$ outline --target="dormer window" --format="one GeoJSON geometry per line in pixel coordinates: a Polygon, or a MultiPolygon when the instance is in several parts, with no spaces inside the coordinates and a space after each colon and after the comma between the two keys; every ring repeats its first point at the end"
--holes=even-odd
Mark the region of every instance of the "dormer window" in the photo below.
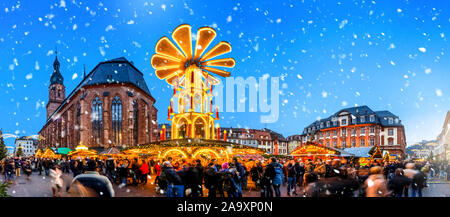
{"type": "Polygon", "coordinates": [[[341,121],[341,125],[346,125],[347,124],[346,119],[342,119],[341,121]]]}
{"type": "Polygon", "coordinates": [[[327,127],[330,127],[330,121],[327,121],[326,124],[327,127]]]}
{"type": "Polygon", "coordinates": [[[388,117],[388,122],[389,124],[393,124],[393,118],[391,116],[389,119],[388,117]]]}
{"type": "Polygon", "coordinates": [[[365,122],[365,116],[362,116],[360,117],[361,121],[360,119],[361,123],[363,123],[365,122]]]}
{"type": "Polygon", "coordinates": [[[374,122],[375,120],[375,116],[374,115],[370,115],[370,122],[374,122]]]}

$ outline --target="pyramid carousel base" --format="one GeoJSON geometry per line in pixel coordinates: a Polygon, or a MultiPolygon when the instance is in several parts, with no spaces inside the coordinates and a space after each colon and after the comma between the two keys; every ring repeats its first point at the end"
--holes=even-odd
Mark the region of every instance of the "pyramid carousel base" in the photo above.
{"type": "Polygon", "coordinates": [[[202,163],[206,163],[213,159],[217,159],[218,163],[231,161],[233,157],[238,157],[242,159],[260,159],[264,151],[261,149],[229,142],[216,140],[198,139],[177,139],[171,140],[161,141],[149,144],[140,145],[123,150],[123,152],[126,156],[133,157],[143,157],[158,160],[164,160],[170,157],[175,160],[186,159],[187,161],[200,159],[202,163]]]}

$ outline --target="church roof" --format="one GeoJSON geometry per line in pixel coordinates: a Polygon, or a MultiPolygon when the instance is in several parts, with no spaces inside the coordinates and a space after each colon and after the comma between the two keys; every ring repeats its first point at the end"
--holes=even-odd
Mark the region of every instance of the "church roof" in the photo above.
{"type": "Polygon", "coordinates": [[[124,83],[128,83],[132,84],[136,86],[148,94],[151,95],[149,90],[143,77],[143,73],[139,71],[136,67],[124,57],[117,58],[99,63],[83,80],[80,87],[85,86],[92,85],[105,84],[124,83]]]}

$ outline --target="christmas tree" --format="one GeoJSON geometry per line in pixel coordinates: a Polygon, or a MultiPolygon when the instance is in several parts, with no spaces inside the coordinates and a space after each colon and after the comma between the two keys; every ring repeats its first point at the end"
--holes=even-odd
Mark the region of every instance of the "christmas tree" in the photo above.
{"type": "Polygon", "coordinates": [[[21,149],[23,149],[21,145],[19,145],[16,151],[16,156],[19,157],[24,156],[23,150],[21,149]]]}
{"type": "Polygon", "coordinates": [[[1,160],[7,157],[8,153],[8,151],[4,142],[2,132],[0,129],[0,160],[1,160]]]}

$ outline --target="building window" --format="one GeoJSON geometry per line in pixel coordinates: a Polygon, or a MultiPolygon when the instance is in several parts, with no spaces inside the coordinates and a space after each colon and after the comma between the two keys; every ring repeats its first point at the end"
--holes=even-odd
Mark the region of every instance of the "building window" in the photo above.
{"type": "Polygon", "coordinates": [[[393,136],[393,129],[388,129],[388,134],[389,136],[393,136]]]}
{"type": "Polygon", "coordinates": [[[334,136],[337,136],[337,130],[334,130],[333,133],[334,136]]]}
{"type": "Polygon", "coordinates": [[[79,145],[80,141],[80,137],[81,121],[81,106],[78,102],[76,110],[75,127],[75,136],[76,144],[79,145]]]}
{"type": "Polygon", "coordinates": [[[324,125],[322,121],[320,124],[320,128],[323,128],[324,125]]]}
{"type": "Polygon", "coordinates": [[[327,144],[327,147],[330,147],[330,142],[328,140],[326,144],[327,144]]]}
{"type": "Polygon", "coordinates": [[[375,145],[375,141],[372,137],[369,142],[370,147],[371,146],[374,146],[375,145]]]}
{"type": "Polygon", "coordinates": [[[337,126],[337,121],[334,120],[333,122],[333,126],[337,126]]]}
{"type": "Polygon", "coordinates": [[[360,141],[360,146],[366,146],[365,141],[366,140],[362,139],[360,141]]]}
{"type": "Polygon", "coordinates": [[[139,112],[138,109],[138,104],[137,100],[134,100],[132,105],[133,111],[133,139],[134,145],[137,145],[138,143],[138,116],[139,112]]]}
{"type": "Polygon", "coordinates": [[[356,128],[353,128],[352,131],[352,135],[356,135],[356,128]]]}
{"type": "Polygon", "coordinates": [[[103,142],[103,127],[102,108],[102,101],[98,98],[100,97],[96,97],[92,103],[92,133],[94,141],[97,145],[101,145],[103,142]]]}
{"type": "Polygon", "coordinates": [[[112,112],[112,126],[113,134],[112,136],[114,145],[119,145],[121,144],[122,132],[122,103],[119,97],[117,96],[115,96],[112,102],[111,108],[112,112]]]}
{"type": "Polygon", "coordinates": [[[389,139],[388,140],[388,145],[393,145],[394,143],[393,139],[391,138],[389,139]]]}
{"type": "Polygon", "coordinates": [[[330,121],[327,121],[326,124],[327,127],[330,127],[330,121]]]}
{"type": "Polygon", "coordinates": [[[373,126],[371,128],[370,126],[369,133],[375,133],[375,129],[373,126]]]}
{"type": "Polygon", "coordinates": [[[365,134],[365,129],[366,128],[362,127],[360,129],[360,134],[365,134]]]}
{"type": "Polygon", "coordinates": [[[330,135],[330,131],[327,131],[326,134],[327,137],[331,136],[330,135]]]}
{"type": "Polygon", "coordinates": [[[346,142],[344,139],[341,143],[341,148],[346,148],[346,142]]]}
{"type": "Polygon", "coordinates": [[[393,118],[389,118],[388,121],[389,124],[393,124],[393,118]]]}
{"type": "Polygon", "coordinates": [[[361,123],[364,123],[365,121],[365,116],[361,116],[360,119],[361,119],[361,123]]]}
{"type": "Polygon", "coordinates": [[[341,125],[346,125],[347,124],[346,120],[347,121],[346,119],[342,119],[341,121],[341,125]]]}
{"type": "Polygon", "coordinates": [[[336,148],[337,148],[337,141],[333,141],[333,147],[336,148]]]}
{"type": "Polygon", "coordinates": [[[374,122],[375,120],[375,116],[374,115],[370,115],[370,122],[374,122]]]}
{"type": "Polygon", "coordinates": [[[342,136],[346,136],[347,129],[346,131],[346,129],[342,129],[342,134],[341,132],[342,136]]]}
{"type": "Polygon", "coordinates": [[[357,121],[356,117],[353,118],[352,116],[352,124],[356,124],[356,119],[357,121]]]}
{"type": "Polygon", "coordinates": [[[356,140],[352,140],[352,145],[351,143],[352,147],[356,147],[356,140]]]}

